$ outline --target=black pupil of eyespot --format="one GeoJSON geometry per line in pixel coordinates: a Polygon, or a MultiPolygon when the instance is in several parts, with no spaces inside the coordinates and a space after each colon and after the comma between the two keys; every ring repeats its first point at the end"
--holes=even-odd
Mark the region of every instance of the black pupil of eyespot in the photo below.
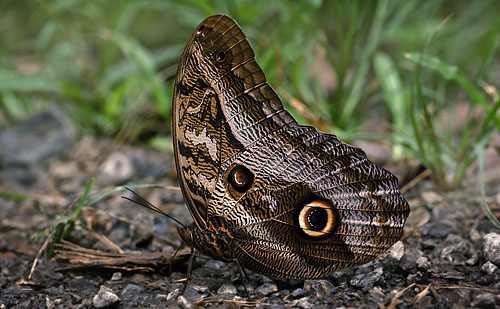
{"type": "Polygon", "coordinates": [[[239,166],[234,168],[230,175],[230,179],[229,179],[231,184],[236,190],[240,192],[244,192],[248,190],[252,184],[253,180],[253,176],[252,174],[246,167],[242,166],[239,166]]]}
{"type": "Polygon", "coordinates": [[[201,25],[198,30],[197,33],[198,31],[198,33],[203,31],[205,29],[205,25],[201,25]]]}
{"type": "Polygon", "coordinates": [[[321,231],[326,226],[328,219],[328,215],[327,211],[323,208],[317,207],[313,207],[309,212],[307,216],[307,220],[311,229],[317,231],[321,231]]]}
{"type": "Polygon", "coordinates": [[[221,51],[219,52],[218,53],[216,58],[218,62],[221,62],[225,60],[225,52],[221,51]]]}

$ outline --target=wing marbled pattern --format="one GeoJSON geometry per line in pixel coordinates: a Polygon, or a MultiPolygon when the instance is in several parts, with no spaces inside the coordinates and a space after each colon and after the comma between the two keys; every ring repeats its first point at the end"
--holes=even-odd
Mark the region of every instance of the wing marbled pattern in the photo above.
{"type": "Polygon", "coordinates": [[[269,276],[289,278],[317,278],[335,270],[369,261],[387,249],[400,238],[409,209],[408,204],[399,191],[396,176],[369,161],[361,149],[343,143],[335,136],[320,132],[310,126],[300,126],[284,108],[275,91],[268,85],[264,74],[256,62],[253,50],[241,29],[230,17],[215,14],[202,22],[191,38],[181,58],[174,92],[173,119],[174,142],[177,169],[182,189],[195,224],[179,232],[186,242],[203,253],[224,260],[237,260],[244,267],[269,276]],[[322,237],[315,238],[307,236],[299,227],[298,216],[303,206],[314,200],[325,201],[332,209],[336,219],[334,228],[322,237]],[[229,180],[231,174],[238,166],[244,166],[252,176],[252,183],[243,193],[233,189],[229,180]]]}

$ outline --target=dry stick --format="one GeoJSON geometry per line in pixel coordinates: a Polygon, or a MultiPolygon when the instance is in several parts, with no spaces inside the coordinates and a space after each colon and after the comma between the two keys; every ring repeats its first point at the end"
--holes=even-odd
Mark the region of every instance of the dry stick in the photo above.
{"type": "MultiPolygon", "coordinates": [[[[396,309],[396,307],[397,305],[402,303],[403,301],[399,299],[405,292],[416,285],[416,283],[412,283],[411,285],[396,293],[395,295],[392,299],[390,303],[386,308],[387,309],[396,309]]],[[[379,307],[383,308],[383,305],[379,304],[379,307]]]]}
{"type": "Polygon", "coordinates": [[[419,303],[423,298],[429,294],[429,291],[431,287],[431,284],[428,284],[425,289],[420,292],[421,293],[417,294],[412,302],[413,305],[419,303]]]}
{"type": "Polygon", "coordinates": [[[428,169],[426,169],[415,177],[409,182],[404,186],[400,189],[401,193],[404,193],[414,186],[422,180],[431,175],[431,171],[428,169]]]}
{"type": "Polygon", "coordinates": [[[52,237],[47,237],[43,244],[36,255],[31,267],[30,272],[28,276],[28,280],[31,280],[32,276],[40,257],[43,251],[44,251],[52,237]]]}
{"type": "Polygon", "coordinates": [[[175,260],[170,255],[161,252],[140,254],[134,253],[124,253],[124,254],[105,252],[97,250],[84,248],[66,241],[63,241],[57,245],[55,259],[60,262],[68,263],[75,266],[58,269],[58,271],[65,270],[92,268],[100,267],[109,269],[132,270],[136,271],[139,270],[153,271],[170,262],[175,263],[179,263],[184,262],[187,258],[187,254],[179,254],[175,260]],[[131,263],[133,266],[126,266],[131,263]],[[151,266],[141,266],[143,265],[153,265],[151,266]]]}
{"type": "Polygon", "coordinates": [[[206,297],[201,299],[194,302],[193,301],[193,305],[198,306],[202,304],[217,303],[221,302],[234,304],[239,306],[250,307],[254,307],[264,302],[267,298],[267,297],[262,298],[258,301],[257,302],[251,301],[239,300],[227,299],[223,299],[211,297],[206,297]]]}
{"type": "Polygon", "coordinates": [[[436,289],[466,289],[480,291],[484,291],[495,294],[496,293],[498,293],[498,290],[481,287],[481,288],[467,286],[451,285],[433,285],[435,286],[431,286],[431,290],[436,289]]]}

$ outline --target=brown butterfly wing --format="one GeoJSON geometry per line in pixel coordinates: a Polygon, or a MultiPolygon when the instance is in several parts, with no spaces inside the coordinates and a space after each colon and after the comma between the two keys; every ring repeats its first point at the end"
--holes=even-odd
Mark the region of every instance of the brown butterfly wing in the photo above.
{"type": "Polygon", "coordinates": [[[223,15],[214,15],[203,21],[192,36],[183,53],[178,70],[174,93],[173,110],[173,127],[175,159],[181,186],[188,206],[195,222],[199,227],[206,218],[206,209],[217,180],[221,163],[258,139],[286,125],[297,125],[295,121],[283,107],[276,93],[267,83],[264,75],[254,58],[254,53],[240,27],[230,17],[223,15]]]}
{"type": "Polygon", "coordinates": [[[399,192],[397,179],[390,173],[369,161],[361,150],[341,142],[334,136],[322,133],[311,127],[300,126],[287,128],[261,140],[223,165],[222,170],[229,174],[234,167],[244,165],[254,176],[253,184],[243,195],[233,191],[223,177],[218,184],[209,211],[209,217],[225,219],[237,246],[234,252],[240,264],[255,271],[274,277],[291,278],[317,278],[333,271],[352,265],[368,262],[387,249],[401,237],[404,223],[409,212],[408,204],[399,192]],[[311,237],[305,234],[297,224],[297,217],[304,205],[313,200],[323,200],[332,205],[336,216],[335,228],[324,237],[311,237]]]}
{"type": "MultiPolygon", "coordinates": [[[[199,233],[217,233],[224,230],[225,245],[223,257],[236,258],[242,266],[273,277],[296,278],[316,278],[340,268],[369,261],[388,248],[400,238],[409,209],[407,202],[399,193],[397,180],[392,174],[369,161],[361,150],[341,142],[335,136],[319,132],[315,128],[299,125],[284,109],[277,95],[267,83],[264,75],[254,58],[254,53],[239,26],[229,16],[215,15],[202,22],[191,38],[181,59],[174,97],[174,131],[177,168],[183,192],[199,233]],[[332,229],[320,237],[309,236],[298,222],[305,204],[319,200],[329,206],[334,222],[332,229]],[[229,179],[235,170],[243,167],[252,180],[243,190],[236,190],[229,179]]],[[[199,240],[198,249],[205,247],[199,240]]]]}

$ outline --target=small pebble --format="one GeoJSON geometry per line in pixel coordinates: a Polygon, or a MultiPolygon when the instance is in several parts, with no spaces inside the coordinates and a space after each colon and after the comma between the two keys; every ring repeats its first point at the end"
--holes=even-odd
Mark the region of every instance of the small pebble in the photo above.
{"type": "Polygon", "coordinates": [[[372,272],[357,275],[352,278],[350,282],[352,286],[360,288],[370,287],[381,279],[383,272],[382,266],[377,268],[372,272]]]}
{"type": "Polygon", "coordinates": [[[309,301],[309,297],[304,297],[300,299],[295,303],[296,307],[307,309],[312,308],[315,306],[309,301]]]}
{"type": "Polygon", "coordinates": [[[169,301],[175,299],[179,296],[180,292],[180,289],[176,289],[174,290],[167,295],[167,301],[169,301]]]}
{"type": "Polygon", "coordinates": [[[486,273],[489,274],[494,274],[498,269],[498,267],[489,261],[488,261],[482,265],[481,270],[486,273]]]}
{"type": "Polygon", "coordinates": [[[122,184],[128,181],[136,172],[135,168],[130,158],[123,152],[118,151],[111,154],[101,165],[99,169],[100,173],[101,181],[104,183],[117,185],[122,184]]]}
{"type": "Polygon", "coordinates": [[[129,294],[136,293],[143,291],[145,288],[142,286],[140,286],[132,284],[128,284],[123,290],[121,293],[122,296],[129,294]]]}
{"type": "Polygon", "coordinates": [[[296,289],[291,293],[294,298],[296,298],[304,296],[306,294],[304,290],[305,289],[299,288],[296,289]]]}
{"type": "Polygon", "coordinates": [[[118,281],[122,279],[122,273],[120,272],[117,272],[113,273],[111,280],[112,281],[118,281]]]}
{"type": "Polygon", "coordinates": [[[428,258],[424,256],[422,256],[417,259],[416,263],[418,267],[418,268],[426,270],[430,268],[431,266],[431,264],[428,258]]]}
{"type": "Polygon", "coordinates": [[[322,279],[323,280],[305,280],[304,283],[304,289],[308,294],[313,295],[321,299],[326,299],[332,297],[332,295],[331,291],[334,287],[332,283],[330,281],[322,279]]]}
{"type": "Polygon", "coordinates": [[[488,261],[492,262],[493,264],[500,265],[500,235],[496,233],[492,232],[494,233],[489,233],[484,236],[483,239],[483,249],[484,255],[488,261]]]}
{"type": "Polygon", "coordinates": [[[92,302],[95,308],[102,308],[110,306],[120,301],[120,299],[114,292],[111,288],[105,286],[101,286],[99,291],[93,298],[92,302]]]}
{"type": "Polygon", "coordinates": [[[259,296],[259,297],[263,297],[269,295],[278,291],[278,286],[274,283],[266,283],[261,285],[255,289],[255,294],[259,296]]]}
{"type": "Polygon", "coordinates": [[[217,290],[217,294],[237,294],[238,292],[236,287],[232,284],[224,284],[217,290]]]}

